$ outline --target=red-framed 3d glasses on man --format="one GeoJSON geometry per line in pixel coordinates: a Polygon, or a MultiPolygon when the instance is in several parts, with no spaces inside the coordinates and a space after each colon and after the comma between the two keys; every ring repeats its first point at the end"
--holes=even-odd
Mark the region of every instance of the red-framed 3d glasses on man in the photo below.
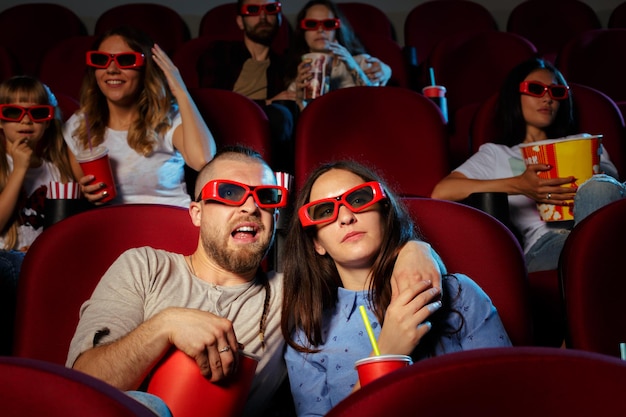
{"type": "Polygon", "coordinates": [[[257,4],[245,4],[241,6],[240,13],[243,16],[256,16],[260,15],[262,11],[267,15],[275,15],[280,13],[282,6],[280,2],[271,2],[273,3],[257,4]]]}
{"type": "Polygon", "coordinates": [[[384,199],[388,198],[387,197],[380,183],[374,181],[361,184],[348,190],[341,195],[336,197],[317,200],[309,203],[300,208],[298,213],[300,221],[303,227],[307,227],[332,222],[337,219],[340,205],[343,205],[354,213],[363,211],[384,199]]]}
{"type": "Polygon", "coordinates": [[[0,119],[5,121],[16,122],[20,122],[27,113],[31,122],[44,122],[50,120],[54,117],[54,107],[50,105],[37,105],[29,107],[25,107],[13,104],[0,104],[0,119]]]}
{"type": "Polygon", "coordinates": [[[145,57],[142,53],[131,51],[114,54],[100,51],[88,51],[86,55],[86,65],[96,68],[103,69],[107,69],[113,60],[119,69],[129,69],[141,67],[145,64],[145,57]]]}
{"type": "Polygon", "coordinates": [[[548,92],[549,96],[554,100],[564,100],[568,98],[569,94],[569,87],[565,85],[561,85],[555,84],[547,85],[537,81],[524,81],[520,83],[520,87],[519,91],[524,94],[536,97],[542,97],[548,92]]]}
{"type": "Polygon", "coordinates": [[[214,201],[233,206],[242,206],[251,194],[259,208],[268,209],[285,207],[287,204],[287,196],[288,192],[286,188],[278,185],[264,185],[252,186],[229,180],[217,179],[208,182],[202,189],[195,202],[206,201],[214,201]]]}
{"type": "Polygon", "coordinates": [[[312,19],[302,19],[300,23],[301,30],[309,31],[318,30],[321,28],[326,31],[329,31],[338,29],[341,27],[341,23],[340,19],[336,18],[323,19],[323,20],[312,19]]]}

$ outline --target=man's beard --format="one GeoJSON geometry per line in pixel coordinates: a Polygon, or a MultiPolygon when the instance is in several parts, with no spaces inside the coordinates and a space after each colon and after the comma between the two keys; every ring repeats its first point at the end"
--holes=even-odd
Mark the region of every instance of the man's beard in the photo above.
{"type": "MultiPolygon", "coordinates": [[[[273,234],[266,239],[245,245],[241,245],[235,250],[229,248],[228,243],[229,235],[224,239],[220,238],[219,231],[212,229],[216,233],[204,233],[202,237],[202,245],[207,255],[212,259],[221,267],[230,272],[237,274],[244,274],[258,269],[270,246],[273,240],[273,234]]],[[[259,233],[263,230],[259,230],[259,233]]]]}
{"type": "Polygon", "coordinates": [[[267,46],[270,46],[276,35],[278,31],[278,20],[273,25],[267,21],[261,21],[253,27],[245,26],[245,33],[248,38],[254,42],[267,46]]]}

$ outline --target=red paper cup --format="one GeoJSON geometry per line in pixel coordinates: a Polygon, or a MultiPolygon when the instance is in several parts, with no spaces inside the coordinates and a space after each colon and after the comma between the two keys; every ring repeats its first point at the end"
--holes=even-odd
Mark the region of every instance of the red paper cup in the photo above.
{"type": "MultiPolygon", "coordinates": [[[[576,188],[593,175],[600,173],[600,146],[602,134],[593,136],[581,136],[547,140],[521,144],[520,149],[526,165],[537,164],[545,164],[552,165],[552,169],[538,173],[539,177],[546,179],[574,176],[577,180],[567,186],[576,188]]],[[[573,214],[572,207],[540,203],[537,206],[542,219],[547,222],[573,220],[573,214]]]]}
{"type": "Polygon", "coordinates": [[[411,357],[406,355],[379,355],[361,359],[355,362],[355,367],[358,373],[360,385],[363,386],[389,373],[413,364],[411,357]]]}
{"type": "Polygon", "coordinates": [[[223,417],[236,417],[242,414],[254,377],[259,358],[239,351],[239,364],[236,374],[224,382],[214,383],[203,376],[195,360],[179,350],[175,350],[156,369],[149,384],[147,391],[161,398],[168,406],[174,417],[196,417],[200,416],[223,417]]]}
{"type": "Polygon", "coordinates": [[[311,59],[311,65],[313,78],[308,86],[304,90],[304,100],[312,100],[328,92],[330,85],[330,73],[332,69],[332,55],[323,53],[307,53],[302,56],[302,59],[311,59]]]}
{"type": "Polygon", "coordinates": [[[84,151],[75,157],[83,170],[84,175],[94,175],[95,179],[91,183],[104,183],[105,187],[101,190],[109,192],[107,196],[100,200],[102,202],[107,202],[115,198],[117,194],[109,158],[107,148],[102,145],[91,150],[84,151]]]}

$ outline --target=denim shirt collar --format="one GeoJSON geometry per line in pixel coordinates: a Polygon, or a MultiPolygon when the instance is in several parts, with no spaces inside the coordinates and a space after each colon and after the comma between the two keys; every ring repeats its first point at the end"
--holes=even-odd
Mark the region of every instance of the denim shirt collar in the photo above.
{"type": "Polygon", "coordinates": [[[359,305],[364,305],[369,311],[369,302],[368,291],[358,291],[350,290],[340,287],[337,293],[338,299],[339,313],[344,317],[346,321],[350,320],[353,313],[356,312],[359,305]]]}

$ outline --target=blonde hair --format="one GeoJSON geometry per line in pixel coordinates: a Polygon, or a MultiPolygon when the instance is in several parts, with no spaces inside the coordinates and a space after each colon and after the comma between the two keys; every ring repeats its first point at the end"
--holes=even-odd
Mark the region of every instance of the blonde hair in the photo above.
{"type": "MultiPolygon", "coordinates": [[[[146,34],[129,27],[120,27],[111,30],[101,36],[94,44],[93,50],[97,50],[102,42],[109,37],[116,36],[122,37],[132,50],[144,54],[145,60],[145,66],[138,70],[142,72],[143,86],[138,93],[137,101],[139,116],[132,124],[128,130],[127,141],[129,147],[144,156],[149,156],[154,150],[158,136],[164,133],[172,125],[171,114],[172,110],[176,108],[176,103],[170,91],[164,74],[152,59],[151,47],[155,44],[146,34]]],[[[104,140],[104,136],[110,117],[106,98],[98,86],[94,67],[88,67],[82,84],[80,102],[83,117],[73,135],[78,137],[78,141],[84,149],[101,144],[104,140]]]]}
{"type": "MultiPolygon", "coordinates": [[[[32,76],[15,76],[0,84],[0,104],[6,104],[20,102],[32,102],[44,105],[51,105],[56,108],[55,117],[49,123],[38,143],[35,153],[44,160],[52,163],[58,168],[62,183],[75,180],[70,164],[67,146],[62,135],[62,124],[56,99],[48,87],[32,76]]],[[[4,130],[0,130],[0,188],[0,194],[4,189],[7,183],[10,171],[7,155],[7,148],[4,130]]],[[[18,228],[16,212],[11,220],[2,231],[5,240],[4,249],[14,249],[17,244],[18,228]]]]}

